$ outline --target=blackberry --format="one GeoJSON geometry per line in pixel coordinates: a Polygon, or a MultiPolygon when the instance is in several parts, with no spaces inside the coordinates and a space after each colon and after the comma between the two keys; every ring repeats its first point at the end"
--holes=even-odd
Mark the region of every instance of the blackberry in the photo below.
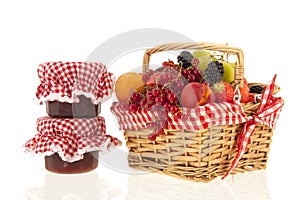
{"type": "Polygon", "coordinates": [[[194,57],[193,56],[190,52],[187,51],[183,51],[180,53],[181,54],[177,56],[177,61],[183,68],[187,68],[191,66],[192,65],[192,61],[194,57]]]}
{"type": "Polygon", "coordinates": [[[205,71],[204,74],[203,78],[209,83],[213,85],[214,84],[221,81],[224,73],[224,69],[223,64],[217,61],[213,61],[209,63],[208,66],[205,71]]]}
{"type": "Polygon", "coordinates": [[[261,94],[263,91],[264,89],[265,88],[260,85],[252,85],[250,88],[250,93],[256,93],[261,94]]]}

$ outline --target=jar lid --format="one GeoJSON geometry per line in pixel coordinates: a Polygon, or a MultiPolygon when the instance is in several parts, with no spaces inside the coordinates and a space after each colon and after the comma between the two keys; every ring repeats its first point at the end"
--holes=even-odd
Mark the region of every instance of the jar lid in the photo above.
{"type": "Polygon", "coordinates": [[[47,156],[57,153],[63,161],[72,162],[82,159],[84,153],[94,151],[106,152],[115,147],[116,147],[122,144],[118,139],[106,134],[105,118],[99,116],[94,118],[53,118],[46,116],[37,119],[37,129],[38,133],[24,145],[26,152],[31,152],[35,154],[41,154],[47,156]]]}
{"type": "Polygon", "coordinates": [[[39,65],[37,72],[40,80],[40,84],[37,89],[36,96],[39,101],[56,101],[72,103],[78,103],[79,101],[78,95],[83,95],[91,99],[93,104],[98,104],[105,101],[110,98],[113,90],[113,86],[115,82],[115,75],[112,73],[107,71],[106,66],[100,63],[94,62],[64,62],[61,61],[57,62],[46,62],[39,65]]]}

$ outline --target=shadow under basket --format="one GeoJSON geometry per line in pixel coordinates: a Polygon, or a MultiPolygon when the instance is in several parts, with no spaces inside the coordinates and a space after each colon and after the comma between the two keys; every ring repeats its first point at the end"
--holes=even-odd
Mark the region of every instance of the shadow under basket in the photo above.
{"type": "Polygon", "coordinates": [[[51,101],[45,102],[46,106],[46,111],[49,116],[55,118],[88,118],[95,117],[99,115],[101,111],[101,104],[94,105],[91,101],[91,99],[86,97],[82,95],[78,96],[79,100],[79,103],[71,103],[55,101],[51,101]]]}
{"type": "Polygon", "coordinates": [[[59,157],[58,153],[56,153],[50,156],[45,156],[45,168],[49,171],[56,173],[65,174],[72,174],[83,173],[91,171],[94,169],[96,169],[98,165],[98,161],[99,151],[92,151],[94,152],[89,152],[85,153],[83,159],[73,162],[68,162],[64,161],[59,157]]]}

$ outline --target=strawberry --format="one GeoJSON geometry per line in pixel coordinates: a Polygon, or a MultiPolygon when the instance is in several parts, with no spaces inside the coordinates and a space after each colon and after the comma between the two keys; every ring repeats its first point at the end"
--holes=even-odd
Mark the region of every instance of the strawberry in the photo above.
{"type": "Polygon", "coordinates": [[[241,98],[240,102],[242,103],[246,103],[248,102],[249,94],[249,89],[248,85],[244,84],[243,87],[241,87],[239,88],[241,96],[241,98]]]}
{"type": "Polygon", "coordinates": [[[226,100],[227,102],[231,102],[233,101],[234,91],[232,85],[228,82],[224,82],[225,89],[226,93],[226,100]]]}
{"type": "Polygon", "coordinates": [[[233,89],[230,83],[226,82],[218,82],[213,85],[212,90],[213,95],[210,96],[210,100],[218,103],[223,102],[232,102],[233,97],[234,93],[233,89]]]}
{"type": "Polygon", "coordinates": [[[248,102],[254,102],[255,101],[254,98],[254,94],[253,93],[249,93],[248,100],[248,102]]]}

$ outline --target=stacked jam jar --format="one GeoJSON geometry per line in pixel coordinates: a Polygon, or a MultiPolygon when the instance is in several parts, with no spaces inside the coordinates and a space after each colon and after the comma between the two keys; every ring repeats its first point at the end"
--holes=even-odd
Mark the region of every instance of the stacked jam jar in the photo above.
{"type": "Polygon", "coordinates": [[[48,171],[65,174],[82,173],[90,171],[98,167],[98,153],[104,153],[111,149],[120,145],[121,143],[118,139],[106,134],[106,128],[105,119],[99,115],[101,112],[101,103],[110,98],[113,90],[115,77],[112,73],[107,71],[105,65],[95,62],[48,62],[40,64],[37,71],[40,82],[36,92],[36,98],[42,103],[46,105],[47,116],[42,117],[37,119],[37,134],[25,143],[25,151],[45,156],[45,166],[48,171]]]}

